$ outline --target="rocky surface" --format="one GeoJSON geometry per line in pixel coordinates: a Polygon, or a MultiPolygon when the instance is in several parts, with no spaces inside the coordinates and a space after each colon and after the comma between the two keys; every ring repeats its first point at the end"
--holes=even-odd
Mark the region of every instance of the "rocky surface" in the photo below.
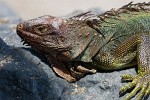
{"type": "Polygon", "coordinates": [[[74,83],[69,83],[56,75],[49,66],[50,66],[46,60],[42,55],[40,55],[34,51],[29,47],[22,45],[20,38],[17,35],[15,31],[16,24],[20,22],[22,20],[15,15],[9,8],[1,3],[0,4],[0,100],[120,100],[119,93],[119,87],[127,83],[121,83],[121,75],[126,73],[131,74],[136,74],[135,70],[134,68],[122,71],[104,72],[101,71],[95,74],[85,76],[85,77],[78,81],[74,83]]]}

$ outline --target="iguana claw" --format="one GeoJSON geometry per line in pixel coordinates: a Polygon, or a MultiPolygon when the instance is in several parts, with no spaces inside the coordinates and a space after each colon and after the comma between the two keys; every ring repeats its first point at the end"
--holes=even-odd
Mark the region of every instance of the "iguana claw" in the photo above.
{"type": "MultiPolygon", "coordinates": [[[[122,99],[125,100],[129,100],[133,97],[138,93],[138,97],[137,95],[136,100],[141,100],[144,96],[148,96],[150,93],[150,74],[148,73],[147,73],[143,75],[138,75],[135,77],[133,79],[131,83],[129,83],[126,85],[122,87],[121,86],[120,93],[121,94],[130,89],[134,87],[134,89],[130,92],[132,93],[130,93],[122,99]]],[[[127,77],[128,80],[128,78],[131,79],[132,75],[131,77],[127,77]]]]}

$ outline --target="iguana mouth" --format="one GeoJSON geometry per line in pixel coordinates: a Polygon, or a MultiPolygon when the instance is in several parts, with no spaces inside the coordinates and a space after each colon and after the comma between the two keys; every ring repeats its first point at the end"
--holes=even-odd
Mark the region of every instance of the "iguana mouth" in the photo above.
{"type": "Polygon", "coordinates": [[[21,37],[22,41],[23,43],[24,41],[24,45],[25,44],[35,43],[42,44],[42,38],[39,36],[35,34],[29,33],[31,32],[24,31],[25,29],[24,25],[21,23],[17,25],[17,34],[21,37]]]}
{"type": "Polygon", "coordinates": [[[56,45],[51,42],[47,40],[46,40],[40,36],[36,34],[34,34],[31,32],[26,31],[26,30],[23,24],[19,24],[18,26],[17,24],[17,33],[20,37],[22,40],[22,42],[25,42],[23,43],[29,45],[30,44],[32,46],[36,45],[36,44],[40,46],[47,47],[50,49],[50,48],[54,48],[63,49],[64,47],[59,46],[61,47],[56,47],[56,45]]]}

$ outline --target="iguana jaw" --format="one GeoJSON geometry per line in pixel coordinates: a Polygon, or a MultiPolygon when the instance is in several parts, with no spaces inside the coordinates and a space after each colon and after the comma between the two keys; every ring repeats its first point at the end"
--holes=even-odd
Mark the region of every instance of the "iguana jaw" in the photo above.
{"type": "Polygon", "coordinates": [[[23,42],[25,42],[25,44],[32,44],[34,42],[40,44],[42,43],[42,38],[39,36],[35,34],[33,34],[29,32],[23,30],[23,24],[18,24],[17,27],[17,34],[19,35],[23,42]]]}

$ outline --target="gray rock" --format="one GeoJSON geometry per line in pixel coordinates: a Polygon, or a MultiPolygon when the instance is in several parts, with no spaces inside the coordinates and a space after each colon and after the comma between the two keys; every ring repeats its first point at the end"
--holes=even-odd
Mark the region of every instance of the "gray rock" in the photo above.
{"type": "Polygon", "coordinates": [[[29,47],[25,46],[20,42],[20,38],[17,35],[15,31],[16,24],[17,24],[22,20],[15,15],[7,6],[4,6],[1,2],[0,4],[0,23],[1,21],[0,28],[0,100],[120,100],[119,93],[119,88],[125,84],[120,82],[121,78],[121,75],[126,73],[135,75],[136,73],[134,68],[126,70],[109,72],[103,72],[101,71],[95,74],[88,75],[78,81],[74,83],[69,83],[65,80],[59,77],[53,72],[45,58],[34,51],[29,47]]]}

